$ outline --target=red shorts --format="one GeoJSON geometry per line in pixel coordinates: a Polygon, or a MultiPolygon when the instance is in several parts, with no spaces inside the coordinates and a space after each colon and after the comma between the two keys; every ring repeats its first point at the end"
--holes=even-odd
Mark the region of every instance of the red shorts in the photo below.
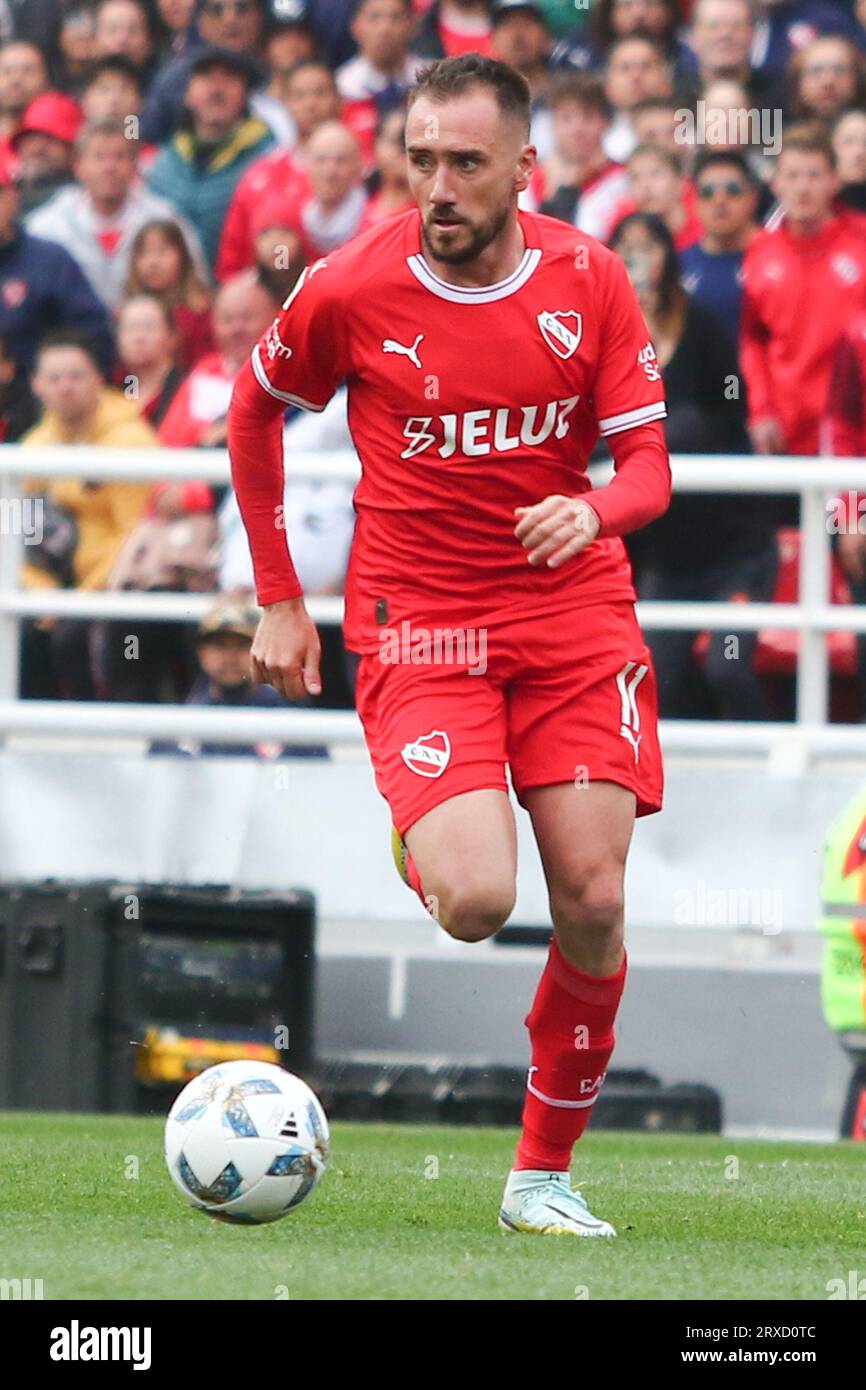
{"type": "Polygon", "coordinates": [[[657,691],[652,661],[630,601],[594,605],[556,616],[465,631],[403,626],[401,638],[360,659],[355,702],[363,725],[378,788],[390,805],[394,824],[401,835],[436,805],[465,792],[489,788],[507,790],[506,763],[519,801],[528,787],[609,780],[634,792],[639,816],[661,809],[664,776],[657,732],[657,691]]]}

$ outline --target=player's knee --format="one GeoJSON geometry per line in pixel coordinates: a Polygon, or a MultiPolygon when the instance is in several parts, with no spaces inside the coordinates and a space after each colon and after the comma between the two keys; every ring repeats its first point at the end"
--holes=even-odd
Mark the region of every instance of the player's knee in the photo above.
{"type": "Polygon", "coordinates": [[[489,938],[504,925],[514,908],[515,890],[513,885],[495,880],[487,881],[463,881],[450,885],[435,897],[435,910],[433,915],[446,932],[457,940],[468,942],[478,942],[489,938]]]}
{"type": "Polygon", "coordinates": [[[558,930],[579,933],[584,940],[595,939],[600,943],[613,940],[617,935],[621,935],[624,911],[623,877],[619,867],[608,870],[602,869],[590,873],[575,883],[557,887],[551,894],[551,909],[554,923],[558,930]]]}

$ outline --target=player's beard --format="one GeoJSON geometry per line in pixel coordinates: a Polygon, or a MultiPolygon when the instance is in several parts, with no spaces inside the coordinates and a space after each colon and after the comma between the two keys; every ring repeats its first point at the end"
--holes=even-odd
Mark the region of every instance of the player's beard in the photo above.
{"type": "Polygon", "coordinates": [[[437,248],[428,234],[426,223],[422,219],[422,240],[425,249],[433,259],[451,265],[460,265],[472,262],[483,252],[502,231],[506,225],[511,212],[512,205],[510,200],[505,203],[484,222],[479,224],[474,224],[464,220],[462,224],[470,229],[471,234],[468,242],[458,247],[437,248]]]}

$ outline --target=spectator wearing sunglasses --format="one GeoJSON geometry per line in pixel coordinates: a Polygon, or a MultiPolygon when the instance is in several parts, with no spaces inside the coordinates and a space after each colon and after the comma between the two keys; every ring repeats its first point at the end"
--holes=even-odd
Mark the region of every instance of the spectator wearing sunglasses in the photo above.
{"type": "Polygon", "coordinates": [[[712,311],[725,328],[733,347],[738,343],[742,295],[741,286],[741,269],[745,251],[757,232],[756,215],[758,193],[744,156],[732,151],[707,151],[697,158],[695,169],[698,216],[703,229],[700,241],[680,252],[680,264],[684,287],[695,302],[712,311]]]}

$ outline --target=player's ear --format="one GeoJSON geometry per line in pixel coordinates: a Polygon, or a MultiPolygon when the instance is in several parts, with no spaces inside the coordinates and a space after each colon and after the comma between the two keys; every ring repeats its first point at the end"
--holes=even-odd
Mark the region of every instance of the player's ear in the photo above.
{"type": "Polygon", "coordinates": [[[536,147],[532,145],[524,145],[519,156],[515,173],[515,191],[521,192],[528,187],[537,161],[537,154],[536,147]]]}

